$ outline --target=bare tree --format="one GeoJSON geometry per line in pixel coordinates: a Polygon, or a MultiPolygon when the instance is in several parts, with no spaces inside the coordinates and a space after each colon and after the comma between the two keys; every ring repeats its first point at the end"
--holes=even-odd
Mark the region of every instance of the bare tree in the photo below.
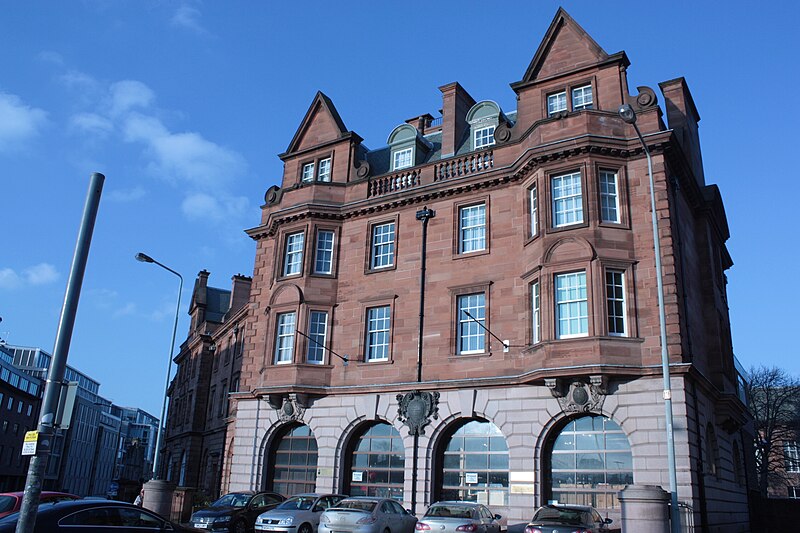
{"type": "Polygon", "coordinates": [[[746,388],[748,396],[750,411],[754,418],[756,465],[760,495],[767,498],[769,486],[785,485],[786,479],[783,449],[783,443],[797,441],[800,431],[800,380],[777,367],[762,367],[751,367],[746,388]]]}

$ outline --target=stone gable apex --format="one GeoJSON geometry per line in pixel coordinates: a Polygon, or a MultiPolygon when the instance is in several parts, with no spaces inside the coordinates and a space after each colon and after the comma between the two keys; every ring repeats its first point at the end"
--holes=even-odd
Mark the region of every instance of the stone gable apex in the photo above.
{"type": "Polygon", "coordinates": [[[345,136],[348,132],[339,114],[330,98],[318,90],[306,114],[294,135],[284,155],[295,153],[345,136]]]}
{"type": "Polygon", "coordinates": [[[521,81],[514,85],[526,84],[541,79],[549,78],[589,66],[601,63],[610,57],[599,45],[563,8],[559,8],[521,81]]]}

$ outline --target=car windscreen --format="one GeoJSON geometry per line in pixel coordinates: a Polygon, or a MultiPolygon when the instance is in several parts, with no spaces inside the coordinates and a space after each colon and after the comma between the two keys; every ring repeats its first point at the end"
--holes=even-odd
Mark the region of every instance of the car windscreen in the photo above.
{"type": "Polygon", "coordinates": [[[560,523],[573,524],[577,525],[587,523],[588,515],[586,512],[577,509],[559,508],[548,508],[539,509],[533,518],[533,522],[541,522],[560,523]]]}
{"type": "Polygon", "coordinates": [[[10,496],[0,496],[0,513],[9,511],[13,509],[16,502],[17,498],[10,496]]]}
{"type": "Polygon", "coordinates": [[[276,509],[287,510],[310,510],[316,498],[312,497],[299,496],[295,496],[290,498],[279,505],[276,509]]]}
{"type": "Polygon", "coordinates": [[[436,505],[430,507],[424,516],[429,517],[437,517],[446,518],[450,517],[454,518],[467,519],[472,518],[471,508],[463,505],[445,505],[442,504],[436,505]]]}
{"type": "Polygon", "coordinates": [[[341,500],[335,507],[340,508],[354,509],[363,511],[371,513],[374,509],[377,504],[377,501],[361,500],[341,500]]]}
{"type": "Polygon", "coordinates": [[[231,493],[223,496],[211,504],[211,507],[245,507],[251,495],[245,494],[235,493],[231,493]]]}

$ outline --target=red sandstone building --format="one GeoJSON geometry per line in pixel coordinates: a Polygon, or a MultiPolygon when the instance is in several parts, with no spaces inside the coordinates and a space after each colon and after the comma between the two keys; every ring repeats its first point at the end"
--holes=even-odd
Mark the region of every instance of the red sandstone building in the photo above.
{"type": "Polygon", "coordinates": [[[564,10],[559,10],[521,80],[510,85],[517,96],[517,110],[504,110],[491,100],[476,101],[458,82],[442,86],[442,119],[424,113],[394,128],[385,147],[368,151],[357,134],[347,129],[330,99],[318,93],[285,152],[283,182],[267,191],[260,225],[247,231],[258,244],[241,366],[241,387],[230,395],[238,413],[231,421],[223,485],[230,489],[270,489],[289,494],[310,490],[392,495],[419,513],[438,499],[469,499],[485,503],[515,524],[529,519],[535,506],[551,501],[590,503],[619,522],[618,491],[628,484],[668,486],[657,301],[647,164],[634,130],[616,115],[620,104],[632,104],[653,159],[665,288],[668,349],[671,365],[679,498],[687,525],[746,532],[748,520],[744,461],[746,409],[738,398],[727,305],[725,270],[733,264],[725,246],[729,234],[719,189],[705,182],[698,133],[699,115],[684,78],[659,83],[664,104],[649,86],[630,93],[626,76],[629,60],[624,52],[608,54],[564,10]]]}

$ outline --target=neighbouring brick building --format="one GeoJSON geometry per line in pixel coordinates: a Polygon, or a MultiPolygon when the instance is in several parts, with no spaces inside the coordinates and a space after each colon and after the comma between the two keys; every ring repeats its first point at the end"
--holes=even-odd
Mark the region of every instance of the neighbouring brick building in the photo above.
{"type": "MultiPolygon", "coordinates": [[[[699,142],[699,115],[683,77],[660,83],[664,106],[649,86],[628,91],[626,53],[607,54],[563,9],[558,11],[521,80],[510,85],[517,96],[517,110],[504,110],[491,100],[476,101],[458,82],[442,86],[442,118],[423,113],[394,128],[383,148],[370,150],[345,125],[330,99],[318,92],[285,152],[283,182],[267,191],[260,225],[247,232],[258,243],[246,326],[238,331],[244,343],[240,388],[230,394],[238,413],[229,428],[223,486],[232,489],[273,489],[287,494],[310,490],[392,495],[420,513],[434,500],[463,498],[484,502],[515,524],[529,519],[535,506],[551,501],[591,503],[620,523],[617,492],[629,483],[668,486],[657,298],[647,163],[636,133],[616,113],[622,103],[633,105],[653,161],[664,278],[679,493],[686,523],[713,531],[748,531],[746,410],[738,396],[727,303],[725,271],[733,264],[725,246],[729,235],[720,191],[705,181],[699,142]]],[[[202,355],[191,376],[212,373],[208,351],[213,333],[193,316],[193,330],[179,357],[202,355]]],[[[182,369],[173,385],[172,398],[184,398],[183,379],[182,369]]],[[[195,401],[205,406],[208,389],[195,388],[195,401]]],[[[186,409],[196,422],[206,411],[186,409]]],[[[202,445],[190,448],[200,464],[202,445]]],[[[179,428],[170,428],[170,438],[179,439],[179,428]]]]}
{"type": "Polygon", "coordinates": [[[223,459],[231,449],[226,441],[227,426],[235,414],[229,411],[228,394],[239,390],[239,376],[241,367],[243,339],[242,322],[247,312],[251,278],[240,275],[233,276],[231,291],[207,286],[209,272],[204,270],[199,273],[195,282],[189,312],[191,319],[189,334],[175,359],[177,370],[168,390],[170,401],[163,450],[162,475],[179,486],[199,491],[198,498],[216,498],[220,493],[223,459]]]}

